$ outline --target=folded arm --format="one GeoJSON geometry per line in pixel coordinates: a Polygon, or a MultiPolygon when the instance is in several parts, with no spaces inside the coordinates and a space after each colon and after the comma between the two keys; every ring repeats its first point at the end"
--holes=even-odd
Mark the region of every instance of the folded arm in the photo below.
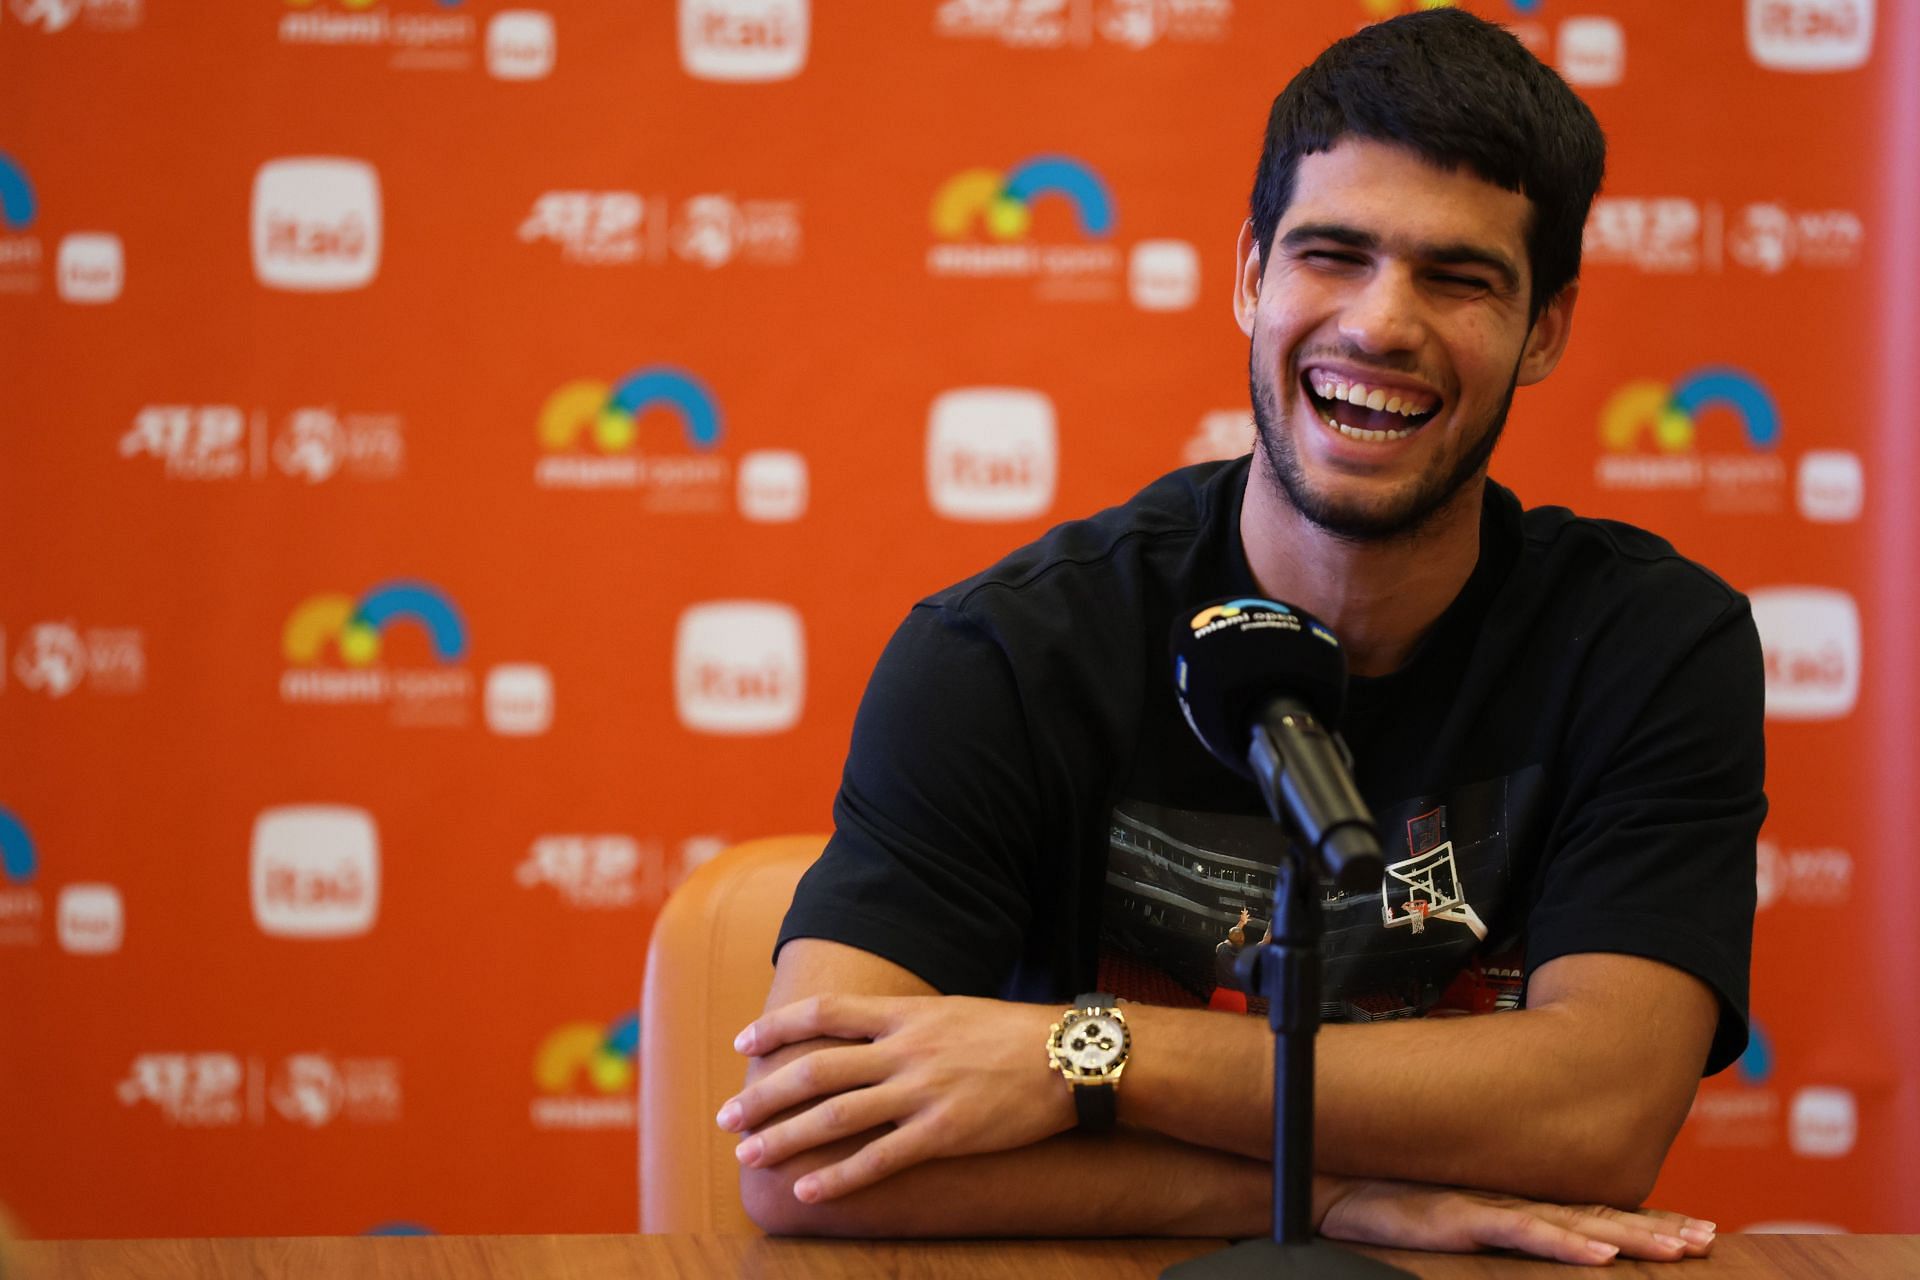
{"type": "MultiPolygon", "coordinates": [[[[817,1234],[1263,1234],[1270,1222],[1270,1043],[1264,1026],[1246,1017],[1134,1006],[1135,1050],[1121,1092],[1121,1130],[1103,1139],[1076,1135],[1067,1088],[1045,1065],[1046,1007],[940,997],[914,976],[884,960],[832,943],[801,939],[784,948],[766,1015],[743,1035],[742,1051],[755,1055],[746,1090],[721,1113],[723,1127],[752,1131],[741,1146],[743,1195],[753,1220],[769,1231],[817,1234]]],[[[1329,1235],[1430,1248],[1514,1247],[1571,1261],[1604,1260],[1610,1247],[1655,1260],[1700,1251],[1704,1224],[1592,1207],[1574,1209],[1427,1186],[1325,1177],[1315,1181],[1315,1213],[1329,1235]]],[[[1407,1046],[1358,1038],[1397,1028],[1355,1029],[1354,1069],[1371,1072],[1376,1090],[1328,1086],[1337,1065],[1322,1060],[1320,1114],[1346,1125],[1347,1142],[1363,1147],[1389,1132],[1391,1152],[1453,1142],[1462,1106],[1452,1097],[1435,1132],[1409,1142],[1402,1121],[1418,1112],[1407,1062],[1391,1063],[1407,1046]],[[1372,1128],[1364,1121],[1373,1108],[1391,1113],[1372,1128]]],[[[1499,1088],[1471,1113],[1515,1112],[1514,1061],[1488,1069],[1499,1088]]],[[[1356,1171],[1427,1181],[1411,1160],[1378,1159],[1356,1171]]],[[[1540,1165],[1548,1178],[1578,1155],[1564,1149],[1540,1165]]],[[[1413,1025],[1440,1028],[1521,1018],[1512,1015],[1413,1025]]],[[[1417,1084],[1445,1096],[1449,1079],[1428,1073],[1417,1084]]],[[[1588,1025],[1553,1022],[1555,1036],[1580,1036],[1588,1025]]]]}

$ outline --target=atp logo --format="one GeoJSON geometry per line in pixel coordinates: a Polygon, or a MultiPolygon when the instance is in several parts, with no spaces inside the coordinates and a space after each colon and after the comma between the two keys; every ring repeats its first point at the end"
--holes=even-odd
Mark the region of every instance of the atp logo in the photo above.
{"type": "Polygon", "coordinates": [[[396,722],[414,725],[455,725],[466,723],[473,692],[472,674],[462,665],[468,646],[466,623],[451,599],[436,587],[417,581],[393,580],[357,597],[330,592],[310,597],[294,609],[282,630],[282,652],[289,665],[280,683],[281,698],[288,703],[391,704],[396,722]],[[383,661],[392,632],[399,623],[424,636],[434,665],[395,665],[383,661]]]}
{"type": "Polygon", "coordinates": [[[1105,238],[1112,233],[1115,217],[1113,202],[1104,181],[1084,163],[1067,156],[1043,155],[1027,160],[1006,173],[984,168],[966,170],[949,179],[936,194],[932,208],[932,229],[942,240],[962,240],[981,230],[994,240],[1007,241],[1025,238],[1032,223],[1032,204],[1043,197],[1058,196],[1071,203],[1079,228],[1085,236],[1105,238]]]}
{"type": "Polygon", "coordinates": [[[535,1084],[543,1096],[533,1098],[529,1117],[537,1129],[601,1129],[632,1128],[635,1117],[635,1065],[639,1036],[638,1012],[628,1012],[607,1025],[585,1021],[565,1024],[548,1035],[537,1050],[533,1066],[535,1084]]]}
{"type": "Polygon", "coordinates": [[[38,940],[38,928],[43,910],[42,898],[34,885],[39,869],[38,856],[34,840],[22,820],[6,807],[0,807],[0,945],[31,945],[38,940]]]}
{"type": "Polygon", "coordinates": [[[1709,366],[1692,371],[1671,384],[1650,378],[1633,381],[1617,390],[1600,412],[1599,436],[1606,453],[1599,461],[1596,477],[1601,488],[1631,490],[1701,490],[1707,509],[1720,512],[1771,513],[1783,505],[1787,471],[1777,452],[1783,431],[1781,415],[1771,392],[1754,375],[1732,366],[1709,366]],[[1730,417],[1737,425],[1744,450],[1704,449],[1701,425],[1710,419],[1730,417]]]}

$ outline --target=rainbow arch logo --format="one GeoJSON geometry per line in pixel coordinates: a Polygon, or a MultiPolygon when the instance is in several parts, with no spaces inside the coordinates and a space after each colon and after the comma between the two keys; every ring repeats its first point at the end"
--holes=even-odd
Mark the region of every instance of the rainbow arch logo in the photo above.
{"type": "Polygon", "coordinates": [[[625,1014],[606,1026],[589,1021],[565,1024],[548,1035],[535,1055],[534,1075],[537,1086],[548,1094],[570,1093],[582,1076],[601,1094],[619,1094],[632,1088],[639,1035],[638,1011],[625,1014]]]}
{"type": "Polygon", "coordinates": [[[1074,158],[1060,155],[1034,156],[1005,173],[985,168],[968,169],[947,180],[936,193],[930,217],[935,234],[946,240],[965,239],[981,226],[994,240],[1011,241],[1023,237],[1031,225],[1033,201],[1046,196],[1059,196],[1072,202],[1082,233],[1101,238],[1111,234],[1115,218],[1113,203],[1104,181],[1090,168],[1074,158]]]}
{"type": "Polygon", "coordinates": [[[19,818],[8,809],[0,806],[0,872],[9,883],[22,884],[31,882],[38,870],[37,852],[31,836],[19,818]]]}
{"type": "Polygon", "coordinates": [[[379,659],[385,629],[398,622],[410,621],[422,626],[430,639],[435,656],[443,663],[455,662],[465,655],[467,642],[465,622],[446,594],[425,583],[397,580],[380,585],[358,599],[342,593],[311,596],[292,612],[283,631],[283,651],[288,661],[304,666],[319,662],[331,642],[341,660],[350,666],[365,667],[379,659]]]}
{"type": "Polygon", "coordinates": [[[1680,453],[1694,449],[1698,433],[1697,420],[1702,413],[1718,408],[1729,409],[1739,417],[1745,437],[1754,449],[1773,449],[1781,437],[1780,413],[1770,393],[1753,375],[1728,365],[1699,368],[1671,385],[1649,378],[1628,383],[1615,393],[1601,411],[1600,428],[1602,444],[1612,452],[1632,451],[1648,436],[1661,452],[1680,453]]]}
{"type": "Polygon", "coordinates": [[[719,443],[723,427],[717,401],[703,382],[684,370],[668,366],[651,366],[635,371],[612,385],[586,378],[565,384],[550,396],[541,410],[538,426],[539,441],[548,452],[576,448],[584,435],[607,454],[632,451],[638,439],[640,415],[662,405],[678,415],[686,441],[698,450],[710,450],[719,443]]]}
{"type": "Polygon", "coordinates": [[[0,151],[0,220],[8,230],[23,231],[31,226],[37,215],[37,200],[33,186],[22,166],[9,155],[0,151]]]}
{"type": "Polygon", "coordinates": [[[1247,609],[1258,609],[1287,614],[1293,613],[1289,607],[1279,602],[1262,598],[1249,597],[1233,600],[1222,604],[1210,606],[1194,615],[1190,623],[1191,629],[1196,633],[1210,624],[1218,620],[1237,616],[1247,609]]]}

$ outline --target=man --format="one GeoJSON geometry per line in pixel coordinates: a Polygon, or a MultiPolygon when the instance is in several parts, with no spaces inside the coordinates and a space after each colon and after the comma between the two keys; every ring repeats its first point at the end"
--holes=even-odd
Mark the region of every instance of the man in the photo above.
{"type": "Polygon", "coordinates": [[[1271,1038],[1263,1020],[1208,1009],[1214,945],[1242,909],[1266,913],[1275,838],[1255,789],[1214,762],[1179,720],[1166,646],[1172,626],[1212,598],[1259,595],[1306,608],[1342,637],[1354,678],[1345,733],[1391,864],[1380,895],[1326,892],[1328,1013],[1318,1055],[1316,1213],[1325,1234],[1432,1248],[1514,1247],[1569,1261],[1682,1257],[1710,1245],[1712,1224],[1638,1212],[1703,1073],[1725,1067],[1744,1045],[1755,839],[1761,818],[1761,654],[1744,598],[1648,533],[1551,509],[1526,512],[1485,474],[1515,391],[1550,374],[1570,335],[1583,222],[1603,169],[1604,142],[1586,106],[1503,30],[1451,9],[1368,27],[1327,50],[1276,99],[1238,260],[1234,309],[1247,338],[1258,445],[1251,458],[1176,471],[1120,507],[1068,525],[914,609],[884,654],[862,703],[829,846],[788,913],[767,1012],[737,1042],[754,1063],[718,1123],[737,1132],[748,1210],[769,1230],[846,1234],[1263,1234],[1268,1226],[1271,1038]],[[1125,1076],[1068,1084],[1040,1054],[1070,995],[1075,1005],[1126,1003],[1125,1076]],[[1408,1016],[1507,1008],[1485,1017],[1408,1016]]]}

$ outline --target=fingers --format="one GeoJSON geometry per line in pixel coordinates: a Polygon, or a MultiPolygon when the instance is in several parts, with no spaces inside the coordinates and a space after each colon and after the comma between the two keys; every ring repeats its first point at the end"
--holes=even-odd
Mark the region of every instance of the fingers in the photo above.
{"type": "Polygon", "coordinates": [[[742,1165],[755,1168],[774,1166],[797,1154],[872,1129],[899,1118],[903,1112],[897,1089],[865,1088],[828,1097],[813,1106],[744,1139],[736,1148],[736,1156],[742,1165]]]}
{"type": "Polygon", "coordinates": [[[1557,1261],[1579,1265],[1600,1265],[1611,1261],[1621,1252],[1618,1245],[1557,1224],[1526,1209],[1542,1206],[1508,1207],[1482,1203],[1468,1214],[1463,1224],[1476,1246],[1506,1248],[1557,1261]]]}
{"type": "Polygon", "coordinates": [[[862,1044],[817,1049],[781,1066],[725,1102],[716,1116],[717,1126],[735,1133],[757,1128],[776,1115],[807,1102],[885,1079],[889,1073],[888,1054],[875,1046],[862,1044]]]}
{"type": "Polygon", "coordinates": [[[733,1044],[737,1052],[762,1057],[788,1044],[818,1038],[869,1039],[885,1031],[892,1023],[892,1011],[898,1001],[886,998],[827,994],[812,996],[768,1012],[740,1032],[733,1044]]]}
{"type": "Polygon", "coordinates": [[[1539,1209],[1569,1227],[1595,1238],[1617,1245],[1627,1257],[1664,1262],[1686,1256],[1702,1256],[1709,1251],[1716,1231],[1713,1223],[1659,1211],[1626,1211],[1604,1206],[1539,1205],[1539,1209]]]}
{"type": "Polygon", "coordinates": [[[794,1195],[803,1202],[816,1203],[842,1196],[870,1185],[928,1158],[928,1126],[925,1120],[905,1125],[868,1143],[842,1161],[807,1174],[794,1183],[794,1195]]]}

